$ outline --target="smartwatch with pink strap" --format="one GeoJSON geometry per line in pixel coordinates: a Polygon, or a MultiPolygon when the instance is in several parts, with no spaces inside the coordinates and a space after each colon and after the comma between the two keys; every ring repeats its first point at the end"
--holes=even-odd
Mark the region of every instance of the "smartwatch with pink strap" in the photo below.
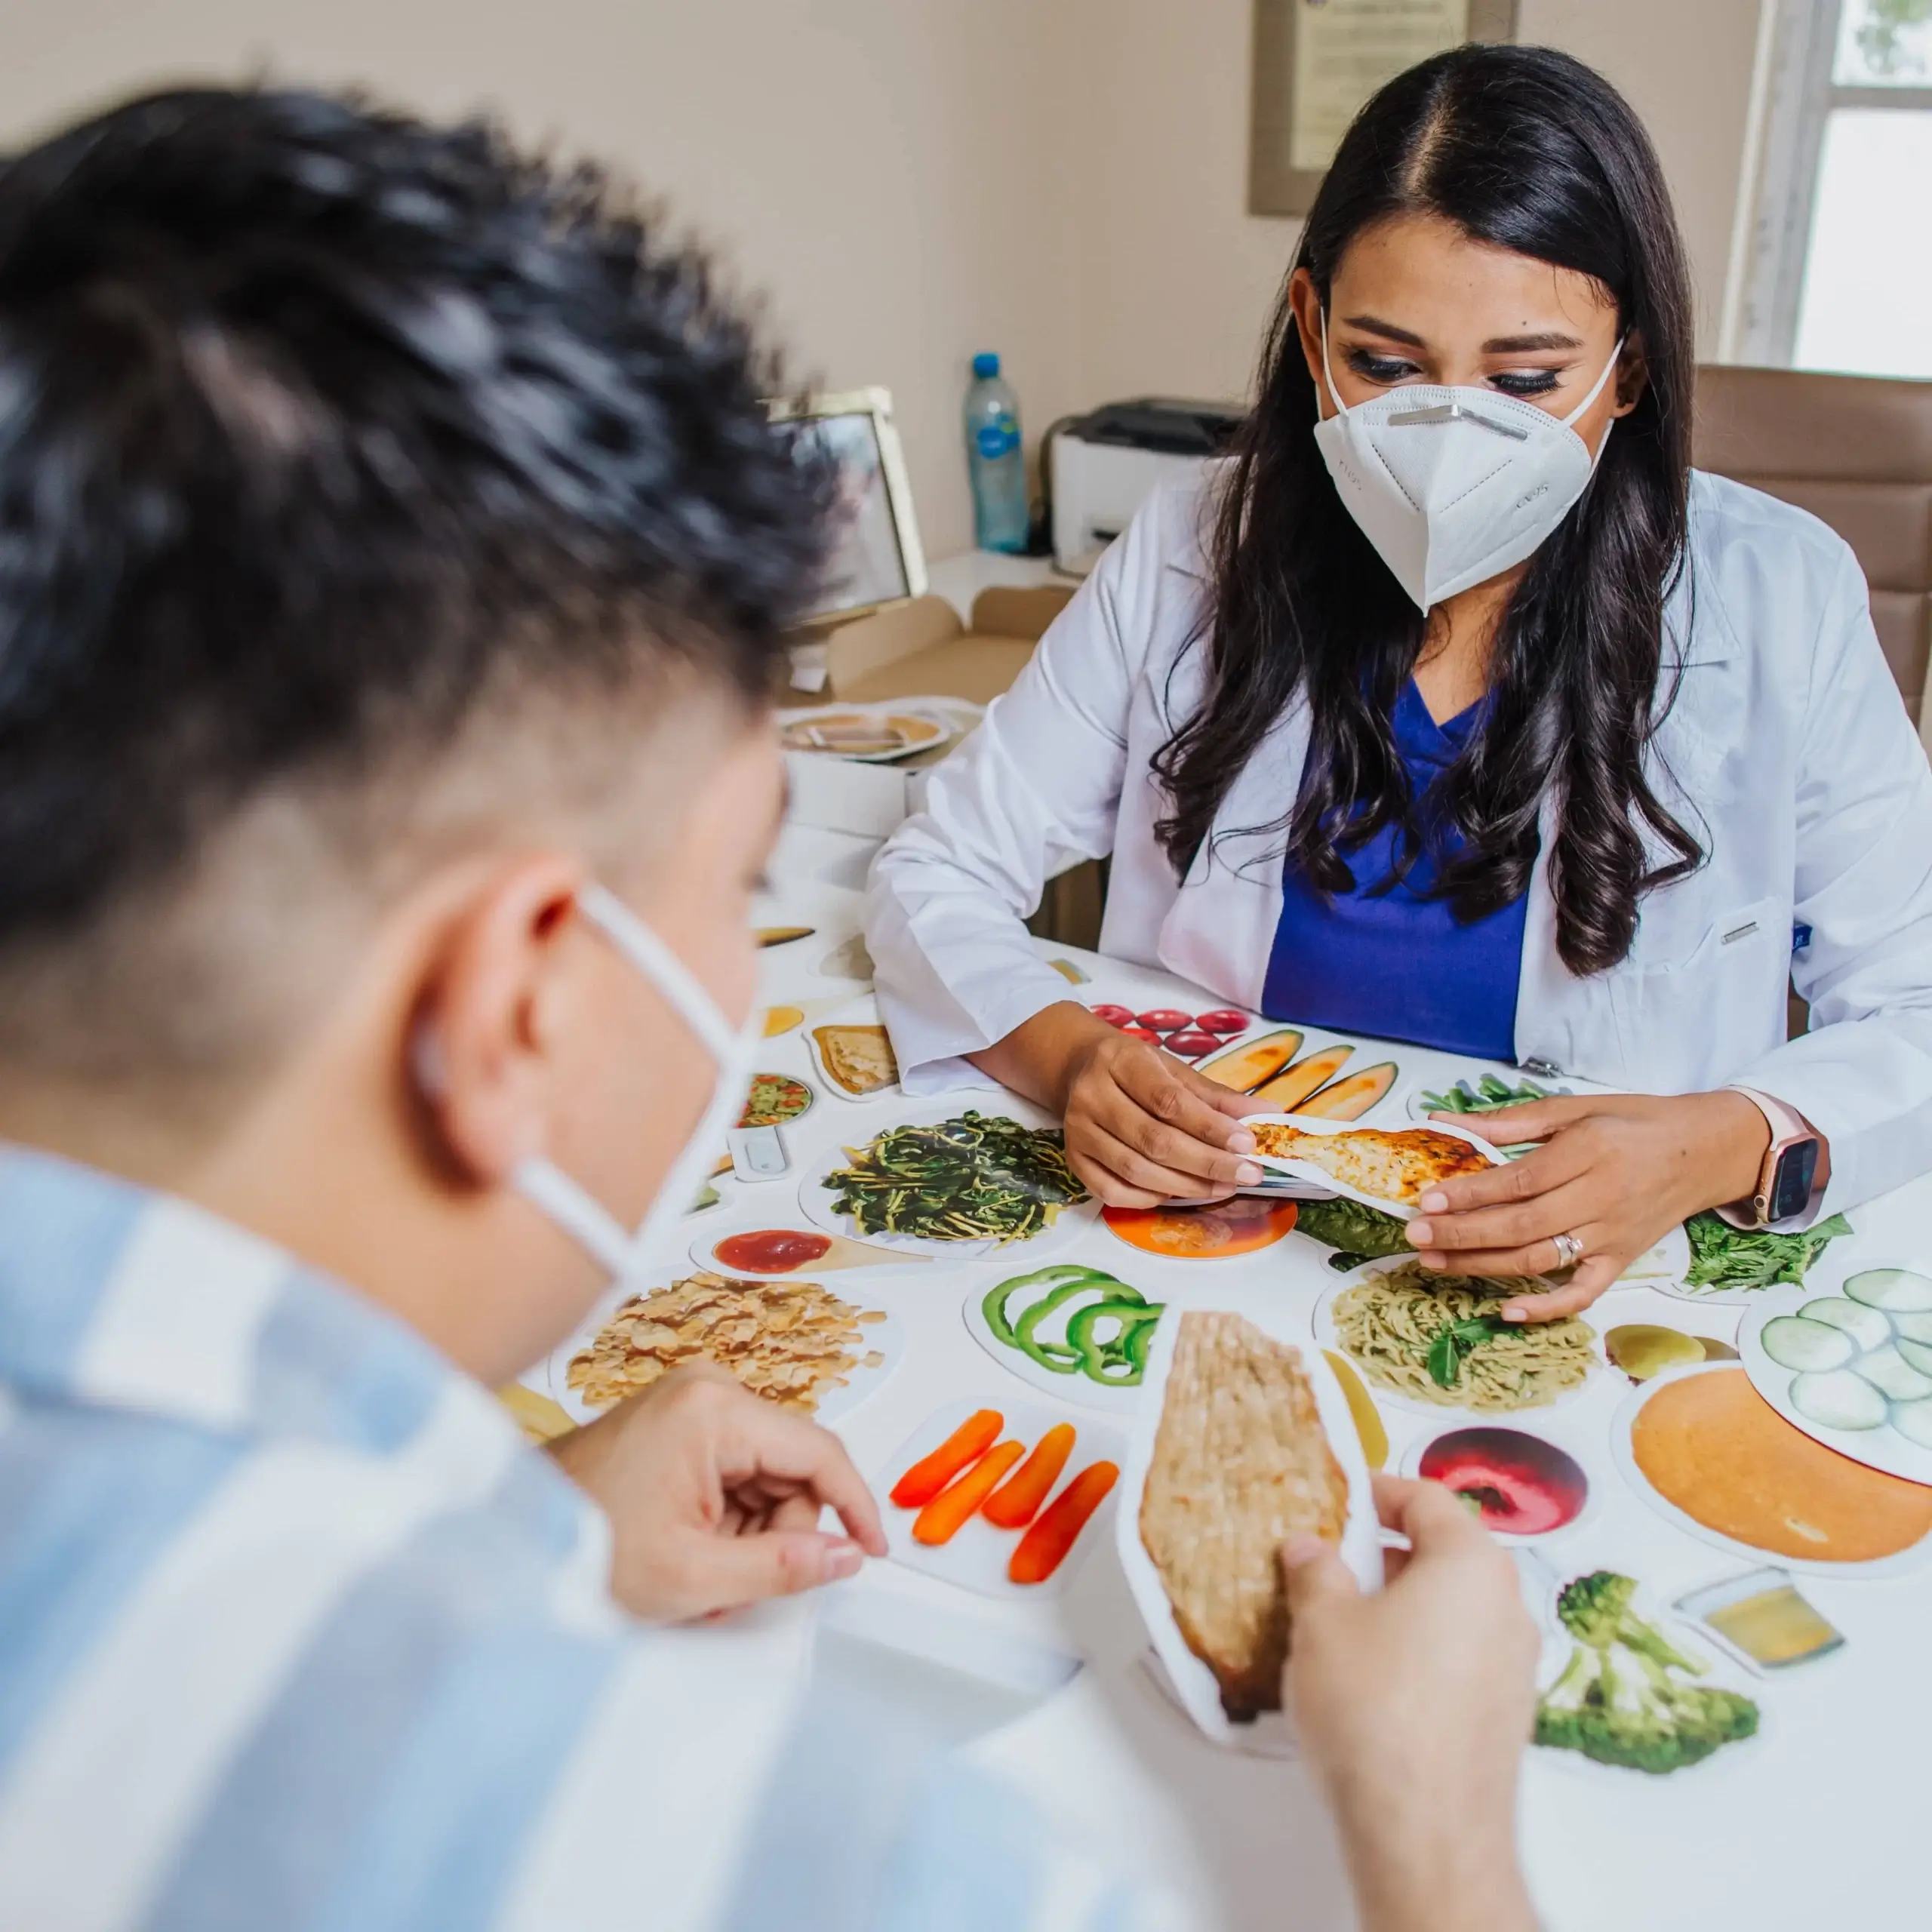
{"type": "Polygon", "coordinates": [[[1734,1085],[1733,1089],[1750,1100],[1762,1112],[1771,1129],[1771,1141],[1763,1158],[1755,1190],[1750,1199],[1724,1213],[1736,1225],[1766,1225],[1802,1211],[1811,1198],[1823,1146],[1822,1138],[1800,1113],[1777,1099],[1746,1086],[1734,1085]]]}

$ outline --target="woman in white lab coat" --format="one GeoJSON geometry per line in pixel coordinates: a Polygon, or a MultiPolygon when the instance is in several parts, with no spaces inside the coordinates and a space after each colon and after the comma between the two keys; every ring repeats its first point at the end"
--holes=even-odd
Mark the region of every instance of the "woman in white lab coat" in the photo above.
{"type": "Polygon", "coordinates": [[[1426,1196],[1410,1235],[1428,1265],[1486,1275],[1540,1274],[1577,1263],[1567,1287],[1511,1303],[1515,1318],[1543,1318],[1586,1305],[1668,1227],[1702,1208],[1798,1226],[1932,1168],[1932,775],[1876,642],[1862,577],[1845,544],[1807,514],[1688,466],[1692,336],[1684,260],[1653,150],[1622,98],[1587,68],[1546,49],[1463,48],[1398,77],[1363,111],[1321,189],[1263,355],[1257,405],[1235,459],[1214,491],[1164,492],[1147,504],[874,867],[867,925],[883,1011],[910,1091],[990,1075],[1064,1113],[1072,1164],[1103,1199],[1129,1204],[1214,1192],[1256,1177],[1236,1097],[1094,1017],[1034,954],[1022,924],[1049,877],[1081,857],[1112,855],[1103,951],[1180,973],[1231,1001],[1306,1023],[1416,1041],[1634,1090],[1518,1109],[1489,1131],[1544,1144],[1515,1164],[1426,1196]],[[1786,1041],[1786,976],[1811,1004],[1811,1031],[1786,1041]]]}

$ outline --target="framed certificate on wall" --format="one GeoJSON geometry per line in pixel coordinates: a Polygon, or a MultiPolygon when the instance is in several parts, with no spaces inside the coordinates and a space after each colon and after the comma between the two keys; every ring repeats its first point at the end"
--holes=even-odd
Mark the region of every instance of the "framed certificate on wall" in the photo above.
{"type": "Polygon", "coordinates": [[[1344,132],[1359,109],[1386,81],[1425,58],[1468,41],[1510,41],[1516,32],[1516,0],[1254,0],[1249,211],[1257,215],[1305,215],[1344,132]]]}

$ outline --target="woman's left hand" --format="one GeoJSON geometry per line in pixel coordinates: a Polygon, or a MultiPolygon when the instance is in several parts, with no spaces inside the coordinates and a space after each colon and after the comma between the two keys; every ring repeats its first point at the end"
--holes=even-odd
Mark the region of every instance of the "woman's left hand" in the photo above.
{"type": "Polygon", "coordinates": [[[1540,1322],[1574,1314],[1590,1304],[1636,1259],[1692,1213],[1748,1197],[1754,1190],[1770,1132],[1764,1114],[1742,1093],[1725,1090],[1671,1098],[1624,1094],[1553,1098],[1488,1113],[1474,1122],[1467,1115],[1439,1114],[1438,1120],[1475,1129],[1494,1145],[1543,1143],[1521,1158],[1482,1173],[1454,1177],[1423,1193],[1407,1235],[1426,1268],[1484,1277],[1548,1275],[1564,1265],[1555,1236],[1570,1233],[1582,1244],[1582,1257],[1567,1284],[1506,1303],[1504,1319],[1540,1322]]]}

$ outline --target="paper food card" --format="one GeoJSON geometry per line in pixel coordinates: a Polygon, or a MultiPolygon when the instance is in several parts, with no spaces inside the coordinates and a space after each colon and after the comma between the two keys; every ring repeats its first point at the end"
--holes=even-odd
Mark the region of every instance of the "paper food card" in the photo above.
{"type": "MultiPolygon", "coordinates": [[[[1654,1789],[1663,1780],[1693,1776],[1699,1787],[1754,1764],[1764,1755],[1775,1734],[1774,1720],[1759,1697],[1761,1687],[1750,1672],[1696,1624],[1665,1604],[1639,1579],[1629,1608],[1675,1655],[1665,1666],[1665,1675],[1680,1690],[1721,1692],[1749,1708],[1747,1734],[1704,1747],[1708,1754],[1639,1765],[1611,1761],[1560,1743],[1561,1731],[1537,1735],[1534,1761],[1592,1780],[1654,1789]]],[[[1586,1679],[1593,1672],[1590,1654],[1564,1626],[1557,1611],[1557,1598],[1577,1573],[1540,1564],[1548,1579],[1542,1589],[1526,1591],[1543,1637],[1537,1673],[1539,1700],[1546,1701],[1572,1665],[1586,1679]]]]}
{"type": "MultiPolygon", "coordinates": [[[[1258,1113],[1243,1117],[1249,1129],[1272,1124],[1291,1128],[1312,1137],[1362,1137],[1364,1157],[1360,1164],[1362,1176],[1372,1179],[1377,1161],[1385,1156],[1390,1165],[1401,1161],[1404,1146],[1417,1145],[1413,1137],[1439,1135],[1463,1141],[1478,1152],[1488,1165],[1505,1165],[1504,1156],[1491,1144],[1468,1129],[1442,1122],[1431,1122],[1427,1128],[1368,1128],[1306,1115],[1284,1113],[1258,1113]]],[[[1417,1211],[1414,1205],[1376,1192],[1346,1173],[1336,1173],[1312,1158],[1257,1152],[1249,1157],[1266,1169],[1303,1180],[1404,1220],[1414,1219],[1417,1211]]]]}
{"type": "Polygon", "coordinates": [[[902,1097],[897,1062],[888,1035],[880,1020],[875,998],[866,994],[848,1001],[830,1002],[829,1011],[820,1013],[808,1028],[806,1038],[814,1068],[828,1091],[843,1100],[862,1101],[902,1097]]]}
{"type": "MultiPolygon", "coordinates": [[[[1215,1742],[1254,1755],[1293,1756],[1294,1747],[1287,1719],[1281,1712],[1263,1712],[1251,1721],[1238,1723],[1226,1715],[1214,1672],[1189,1647],[1179,1626],[1165,1586],[1141,1538],[1141,1506],[1163,1409],[1183,1309],[1171,1306],[1161,1319],[1152,1346],[1141,1402],[1128,1441],[1115,1524],[1117,1548],[1129,1586],[1177,1699],[1201,1731],[1215,1742]]],[[[1331,1367],[1276,1296],[1260,1291],[1223,1297],[1216,1311],[1242,1314],[1272,1339],[1296,1346],[1316,1401],[1320,1423],[1348,1486],[1349,1509],[1340,1553],[1364,1589],[1380,1589],[1383,1574],[1380,1527],[1367,1464],[1346,1395],[1331,1367]]]]}
{"type": "Polygon", "coordinates": [[[892,1558],[903,1565],[984,1595],[1011,1602],[1048,1601],[1063,1591],[1094,1547],[1104,1544],[1120,1489],[1117,1475],[1124,1452],[1120,1430],[1106,1420],[1002,1391],[987,1402],[960,1398],[935,1410],[875,1474],[873,1482],[892,1558]],[[895,1503],[894,1493],[915,1469],[928,1468],[981,1420],[988,1425],[911,1502],[895,1503]],[[1028,1509],[1002,1508],[1015,1497],[1029,1468],[1047,1479],[1028,1509]],[[1041,1555],[1030,1574],[1015,1575],[1023,1550],[1041,1555]],[[1036,1451],[1052,1460],[1033,1463],[1036,1451]]]}

